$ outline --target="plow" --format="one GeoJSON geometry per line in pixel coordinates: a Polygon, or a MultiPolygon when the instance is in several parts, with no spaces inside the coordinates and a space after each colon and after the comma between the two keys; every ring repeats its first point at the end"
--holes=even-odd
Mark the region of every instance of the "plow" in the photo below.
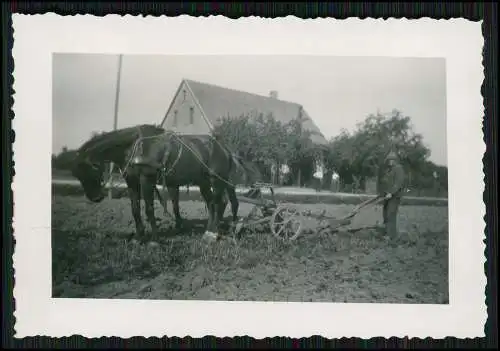
{"type": "MultiPolygon", "coordinates": [[[[238,201],[254,205],[247,216],[240,218],[234,229],[236,235],[246,229],[255,228],[262,225],[267,226],[275,237],[281,240],[290,241],[296,240],[304,231],[304,219],[309,218],[317,220],[319,224],[317,228],[317,232],[325,231],[334,232],[346,227],[350,225],[354,217],[362,210],[376,205],[380,203],[384,200],[384,196],[377,196],[369,199],[357,205],[353,210],[343,217],[338,218],[330,216],[326,216],[324,211],[318,214],[314,213],[310,210],[300,210],[291,204],[279,203],[275,200],[275,192],[272,184],[264,183],[255,183],[250,190],[243,196],[238,196],[238,201]],[[269,188],[270,194],[270,198],[265,198],[262,193],[261,189],[269,188]]],[[[377,228],[375,226],[346,230],[354,232],[362,229],[377,228]]]]}
{"type": "MultiPolygon", "coordinates": [[[[338,218],[326,215],[326,211],[319,213],[314,213],[310,210],[301,210],[292,204],[286,203],[278,203],[275,198],[275,194],[273,184],[257,182],[252,184],[249,191],[244,195],[236,196],[239,202],[253,205],[249,214],[239,219],[233,229],[233,234],[237,235],[243,230],[265,225],[276,238],[286,241],[296,240],[304,231],[304,218],[314,219],[319,222],[316,232],[328,231],[333,232],[345,227],[348,231],[357,231],[363,229],[374,228],[375,226],[353,229],[347,229],[353,219],[361,210],[384,201],[384,196],[376,196],[361,203],[345,216],[338,218]],[[270,198],[265,198],[261,192],[266,188],[270,191],[270,198]]],[[[127,164],[125,170],[131,161],[137,165],[145,165],[160,172],[164,193],[166,186],[166,177],[174,168],[181,157],[184,147],[190,151],[198,160],[202,168],[206,168],[209,172],[231,187],[236,186],[215,172],[185,143],[174,132],[173,134],[182,147],[179,151],[173,165],[168,169],[155,161],[148,160],[143,156],[134,156],[133,161],[131,156],[135,154],[136,150],[146,137],[140,137],[133,145],[133,151],[127,164]]],[[[154,188],[166,215],[172,218],[167,209],[167,198],[162,196],[155,184],[154,188]]],[[[110,186],[112,181],[111,172],[109,178],[106,185],[110,186]]],[[[159,135],[153,135],[146,138],[157,138],[159,135]]],[[[119,169],[122,176],[124,171],[119,169]]]]}

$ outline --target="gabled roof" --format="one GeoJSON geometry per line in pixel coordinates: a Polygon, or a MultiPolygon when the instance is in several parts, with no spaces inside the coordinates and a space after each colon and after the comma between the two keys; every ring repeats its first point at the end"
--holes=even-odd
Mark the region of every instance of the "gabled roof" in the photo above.
{"type": "Polygon", "coordinates": [[[185,79],[183,81],[187,84],[200,105],[202,112],[212,125],[216,125],[222,117],[239,117],[246,114],[261,113],[265,116],[271,112],[275,119],[283,123],[287,123],[299,117],[302,112],[303,129],[311,132],[311,140],[316,143],[323,144],[327,142],[324,136],[300,104],[281,100],[274,98],[226,88],[211,84],[185,79]]]}

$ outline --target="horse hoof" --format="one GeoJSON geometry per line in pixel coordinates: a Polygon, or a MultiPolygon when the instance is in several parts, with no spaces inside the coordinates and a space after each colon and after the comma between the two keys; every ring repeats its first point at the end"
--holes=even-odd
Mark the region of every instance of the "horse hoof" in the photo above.
{"type": "Polygon", "coordinates": [[[218,233],[216,233],[209,231],[205,231],[204,235],[203,233],[203,238],[205,241],[212,242],[216,241],[218,238],[218,233]]]}
{"type": "Polygon", "coordinates": [[[159,247],[159,243],[155,241],[150,241],[149,243],[148,241],[148,246],[152,248],[155,247],[159,247]]]}

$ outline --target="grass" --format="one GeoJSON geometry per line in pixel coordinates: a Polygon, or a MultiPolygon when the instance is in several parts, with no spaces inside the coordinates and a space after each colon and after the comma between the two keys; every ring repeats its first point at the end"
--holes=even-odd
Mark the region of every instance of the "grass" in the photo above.
{"type": "MultiPolygon", "coordinates": [[[[363,230],[357,232],[315,233],[316,222],[307,220],[305,233],[293,243],[281,242],[264,230],[248,230],[238,239],[225,235],[217,243],[207,243],[200,239],[206,217],[204,205],[197,201],[181,202],[182,215],[193,225],[186,233],[174,233],[170,220],[163,215],[159,204],[156,211],[163,237],[158,247],[131,244],[125,239],[134,229],[128,199],[105,200],[100,204],[91,204],[81,197],[54,196],[52,244],[53,256],[53,297],[64,297],[178,299],[286,301],[427,303],[448,303],[448,250],[447,211],[446,207],[404,206],[400,212],[400,228],[403,233],[396,241],[389,242],[375,231],[363,230]]],[[[374,224],[380,216],[380,207],[363,212],[355,218],[352,227],[374,224]]],[[[341,217],[354,206],[322,204],[314,207],[315,212],[326,209],[330,215],[341,217]]],[[[240,214],[245,215],[251,208],[242,203],[240,214]]]]}

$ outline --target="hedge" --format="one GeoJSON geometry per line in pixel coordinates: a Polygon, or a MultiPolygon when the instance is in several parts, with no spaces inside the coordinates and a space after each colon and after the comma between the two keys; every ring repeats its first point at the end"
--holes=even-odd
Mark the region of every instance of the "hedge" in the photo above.
{"type": "MultiPolygon", "coordinates": [[[[292,194],[280,192],[275,194],[276,201],[283,202],[307,204],[316,204],[320,203],[327,204],[345,204],[356,205],[374,196],[372,195],[349,195],[333,193],[327,193],[323,192],[316,194],[292,194]]],[[[448,206],[448,198],[405,197],[403,197],[400,205],[409,206],[448,206]]],[[[52,183],[52,191],[53,195],[68,196],[83,196],[83,190],[81,186],[72,184],[62,184],[52,183]]],[[[188,193],[186,190],[180,192],[180,201],[191,200],[200,200],[201,198],[198,189],[190,189],[188,193]]],[[[111,189],[113,198],[127,197],[128,193],[125,187],[111,189]]],[[[269,198],[270,194],[264,194],[264,198],[269,198]]],[[[163,191],[160,188],[160,193],[163,191]]]]}

